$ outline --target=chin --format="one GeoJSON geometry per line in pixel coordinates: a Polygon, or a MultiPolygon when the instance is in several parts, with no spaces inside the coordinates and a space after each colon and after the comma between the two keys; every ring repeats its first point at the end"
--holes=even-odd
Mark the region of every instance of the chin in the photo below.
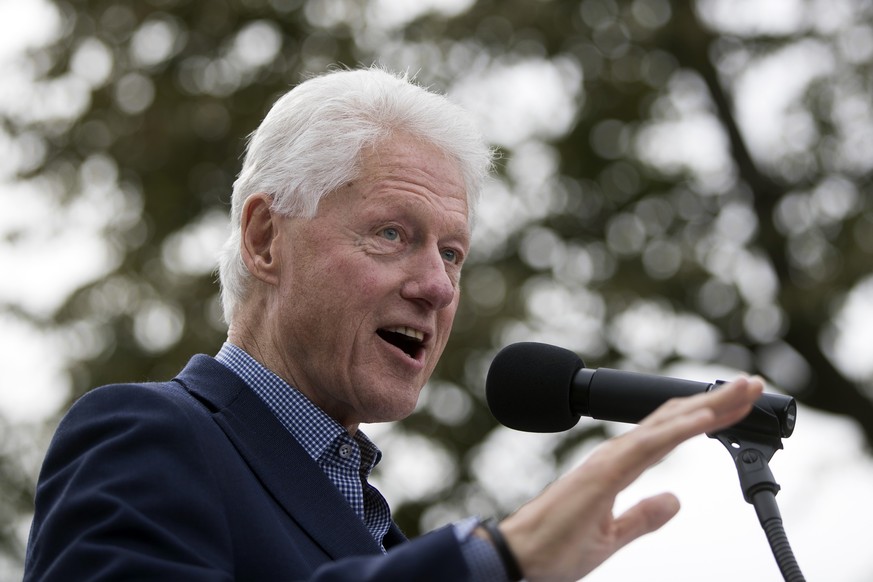
{"type": "Polygon", "coordinates": [[[404,396],[404,402],[399,399],[394,399],[387,402],[373,403],[377,405],[370,409],[372,420],[364,421],[369,423],[386,422],[392,422],[402,420],[411,415],[415,410],[418,399],[418,392],[416,392],[415,398],[408,398],[408,396],[404,396]]]}

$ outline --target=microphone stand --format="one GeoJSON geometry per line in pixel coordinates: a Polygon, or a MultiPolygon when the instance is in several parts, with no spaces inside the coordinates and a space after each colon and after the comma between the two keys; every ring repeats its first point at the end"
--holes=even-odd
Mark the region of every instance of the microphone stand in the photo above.
{"type": "Polygon", "coordinates": [[[740,484],[745,501],[754,506],[759,521],[764,531],[780,571],[786,582],[804,582],[805,579],[797,563],[787,538],[775,496],[780,489],[769,467],[769,461],[782,446],[781,437],[729,428],[714,434],[709,434],[710,438],[715,438],[725,446],[733,458],[739,477],[740,484]]]}

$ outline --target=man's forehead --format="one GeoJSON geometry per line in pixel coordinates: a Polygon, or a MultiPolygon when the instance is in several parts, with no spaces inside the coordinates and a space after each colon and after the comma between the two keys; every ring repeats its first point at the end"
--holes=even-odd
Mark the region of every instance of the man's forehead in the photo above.
{"type": "Polygon", "coordinates": [[[361,152],[359,170],[362,175],[379,168],[385,171],[418,171],[436,176],[446,182],[463,189],[463,175],[459,161],[435,144],[404,133],[398,133],[366,148],[361,152]]]}

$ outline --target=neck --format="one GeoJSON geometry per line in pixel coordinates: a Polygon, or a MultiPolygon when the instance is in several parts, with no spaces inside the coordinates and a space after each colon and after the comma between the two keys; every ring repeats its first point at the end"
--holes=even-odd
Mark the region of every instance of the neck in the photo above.
{"type": "Polygon", "coordinates": [[[243,319],[236,316],[229,326],[227,340],[230,343],[242,349],[262,365],[277,375],[342,425],[352,437],[359,430],[359,422],[349,422],[348,419],[339,418],[319,402],[305,387],[298,384],[291,375],[285,372],[285,367],[281,365],[281,359],[274,353],[273,342],[262,339],[260,335],[254,331],[263,328],[246,325],[243,319]]]}

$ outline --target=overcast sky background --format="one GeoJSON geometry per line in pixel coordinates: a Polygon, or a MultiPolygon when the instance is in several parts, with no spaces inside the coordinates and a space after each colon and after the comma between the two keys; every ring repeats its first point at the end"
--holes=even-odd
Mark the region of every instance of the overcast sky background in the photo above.
{"type": "MultiPolygon", "coordinates": [[[[626,548],[587,579],[596,582],[623,580],[694,582],[776,581],[781,579],[752,506],[744,503],[730,456],[718,442],[702,437],[689,442],[648,473],[619,498],[624,508],[645,496],[665,490],[676,492],[684,506],[679,516],[662,530],[626,548]]],[[[873,552],[869,552],[870,525],[873,521],[873,462],[863,450],[861,432],[848,421],[800,407],[796,431],[770,464],[782,490],[777,497],[790,541],[808,581],[867,582],[873,578],[873,552]]],[[[100,220],[85,203],[64,214],[63,220],[54,219],[51,198],[13,182],[14,161],[2,160],[10,150],[0,141],[0,274],[0,301],[21,304],[36,313],[49,314],[70,290],[100,274],[108,261],[98,235],[100,220]],[[26,233],[10,241],[11,232],[26,233]]],[[[60,341],[7,314],[0,318],[0,411],[18,423],[37,422],[58,410],[68,390],[60,341]]],[[[0,0],[0,106],[15,106],[15,88],[29,81],[15,60],[22,49],[49,41],[57,23],[39,0],[0,0]]],[[[530,474],[534,490],[545,485],[523,467],[536,467],[538,445],[549,437],[499,430],[488,443],[489,486],[496,488],[530,474]]],[[[409,493],[392,489],[392,468],[419,466],[422,483],[439,477],[442,462],[395,436],[389,424],[368,427],[369,434],[387,450],[383,488],[388,498],[409,493]]],[[[855,361],[863,374],[870,366],[873,338],[867,330],[873,320],[870,284],[859,290],[845,318],[840,357],[848,367],[855,361]]],[[[767,121],[789,87],[771,70],[757,77],[756,101],[744,104],[744,115],[760,134],[751,138],[766,148],[767,121]]],[[[736,19],[743,20],[742,7],[773,11],[773,18],[790,20],[792,2],[737,3],[736,19]]],[[[708,381],[725,375],[724,369],[678,368],[675,375],[708,381]]],[[[514,114],[535,124],[542,111],[520,96],[514,114]]],[[[706,127],[689,127],[689,142],[706,138],[706,127]]],[[[219,242],[215,239],[204,252],[217,252],[219,242]]],[[[690,157],[701,148],[679,148],[690,157]]],[[[611,425],[615,431],[626,430],[622,425],[611,425]]],[[[522,66],[511,74],[526,74],[522,66]]]]}

